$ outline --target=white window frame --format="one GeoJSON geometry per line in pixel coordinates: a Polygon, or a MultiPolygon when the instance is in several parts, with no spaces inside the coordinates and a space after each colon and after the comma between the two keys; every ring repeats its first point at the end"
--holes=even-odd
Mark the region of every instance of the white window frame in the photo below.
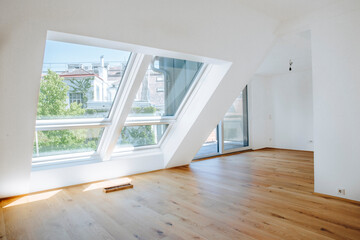
{"type": "Polygon", "coordinates": [[[141,46],[94,38],[58,32],[48,31],[47,39],[58,41],[99,47],[103,47],[131,52],[124,74],[119,86],[114,100],[107,118],[90,118],[68,119],[40,120],[36,120],[35,131],[61,130],[66,129],[95,128],[105,127],[101,137],[96,151],[56,155],[40,157],[36,157],[32,159],[32,165],[38,169],[52,165],[68,163],[83,163],[105,161],[117,156],[135,152],[160,148],[180,114],[202,78],[206,75],[206,71],[211,65],[207,61],[217,64],[224,63],[220,60],[209,59],[202,57],[198,57],[185,54],[150,48],[141,46]],[[131,107],[141,83],[154,56],[158,56],[202,62],[203,64],[197,73],[193,81],[182,102],[173,116],[128,117],[131,107]],[[167,124],[168,126],[158,144],[138,147],[134,147],[132,151],[114,151],[118,139],[124,126],[157,125],[160,124],[167,124]]]}
{"type": "Polygon", "coordinates": [[[250,86],[246,85],[247,92],[246,94],[247,114],[246,112],[247,121],[247,125],[248,137],[247,135],[248,141],[248,146],[242,147],[233,148],[229,149],[225,149],[224,132],[224,118],[217,124],[216,129],[217,145],[217,149],[218,151],[214,153],[207,153],[200,155],[195,156],[193,160],[196,160],[209,157],[218,156],[235,152],[239,152],[248,150],[252,148],[250,145],[250,122],[249,107],[249,103],[250,99],[249,94],[249,87],[250,86]]]}
{"type": "Polygon", "coordinates": [[[53,163],[61,163],[65,162],[79,160],[84,159],[87,161],[91,160],[98,161],[100,158],[101,160],[99,152],[101,151],[100,147],[101,139],[106,138],[107,128],[112,124],[114,117],[112,109],[117,107],[123,87],[124,83],[127,79],[125,77],[128,71],[130,71],[133,67],[133,63],[135,58],[139,55],[135,53],[130,53],[129,57],[123,78],[122,78],[116,94],[115,98],[109,111],[109,114],[107,118],[81,118],[65,119],[43,120],[36,120],[35,132],[40,131],[65,130],[70,129],[95,128],[105,128],[100,138],[97,149],[96,151],[92,151],[77,153],[60,154],[48,156],[38,157],[32,157],[32,163],[36,165],[40,163],[48,164],[53,163]]]}
{"type": "Polygon", "coordinates": [[[167,124],[168,126],[158,144],[152,145],[135,147],[130,151],[128,149],[114,148],[113,152],[115,155],[119,153],[128,152],[148,149],[159,148],[173,126],[182,110],[188,101],[194,90],[199,83],[201,78],[203,78],[207,68],[208,68],[209,64],[203,62],[201,67],[198,71],[189,89],[185,95],[174,116],[139,116],[127,117],[126,121],[124,126],[135,126],[152,125],[156,125],[167,124]]]}

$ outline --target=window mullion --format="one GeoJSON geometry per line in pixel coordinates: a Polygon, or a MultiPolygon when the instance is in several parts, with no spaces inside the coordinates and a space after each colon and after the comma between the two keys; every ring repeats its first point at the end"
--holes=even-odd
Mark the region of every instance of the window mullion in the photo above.
{"type": "Polygon", "coordinates": [[[111,122],[93,122],[95,123],[69,124],[65,124],[47,125],[37,125],[35,129],[37,131],[47,131],[58,130],[73,129],[90,128],[94,128],[105,127],[111,124],[109,123],[111,122]]]}
{"type": "Polygon", "coordinates": [[[140,120],[136,121],[126,121],[124,124],[124,126],[133,126],[150,125],[155,125],[170,124],[175,122],[175,120],[153,120],[155,121],[145,120],[142,121],[140,120]]]}
{"type": "Polygon", "coordinates": [[[132,54],[127,70],[123,79],[123,85],[119,92],[118,96],[115,100],[113,108],[111,115],[111,125],[105,129],[103,136],[100,141],[98,152],[103,160],[109,160],[114,149],[129,112],[130,112],[132,104],[138,90],[143,79],[153,56],[141,54],[132,54]]]}
{"type": "Polygon", "coordinates": [[[222,154],[224,153],[224,130],[223,121],[220,121],[219,125],[218,126],[219,132],[218,130],[219,134],[218,136],[219,148],[219,153],[222,154]]]}

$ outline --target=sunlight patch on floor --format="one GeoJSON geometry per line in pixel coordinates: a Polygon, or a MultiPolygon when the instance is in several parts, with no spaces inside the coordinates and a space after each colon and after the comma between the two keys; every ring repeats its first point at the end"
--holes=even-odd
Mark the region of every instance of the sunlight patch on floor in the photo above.
{"type": "Polygon", "coordinates": [[[39,201],[48,199],[52,197],[61,191],[63,190],[61,189],[57,190],[49,191],[46,192],[33,194],[22,197],[21,197],[13,202],[9,203],[2,208],[6,208],[15,206],[29,203],[39,201]]]}
{"type": "Polygon", "coordinates": [[[93,190],[103,188],[119,185],[127,184],[131,183],[131,179],[129,178],[122,178],[118,179],[114,179],[101,182],[91,184],[86,188],[82,191],[84,192],[93,190]]]}

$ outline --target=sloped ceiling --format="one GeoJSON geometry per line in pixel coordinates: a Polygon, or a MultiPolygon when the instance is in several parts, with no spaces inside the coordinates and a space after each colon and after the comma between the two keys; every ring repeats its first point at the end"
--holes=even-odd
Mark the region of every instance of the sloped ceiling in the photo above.
{"type": "Polygon", "coordinates": [[[301,33],[292,35],[284,36],[278,39],[273,47],[267,55],[263,62],[256,72],[257,75],[268,76],[282,74],[289,72],[289,60],[291,59],[293,63],[292,68],[293,71],[301,71],[311,68],[311,40],[310,31],[306,31],[301,33]]]}
{"type": "Polygon", "coordinates": [[[308,14],[314,11],[319,10],[324,7],[334,3],[339,2],[339,0],[240,0],[241,3],[271,17],[281,21],[291,20],[308,14]]]}

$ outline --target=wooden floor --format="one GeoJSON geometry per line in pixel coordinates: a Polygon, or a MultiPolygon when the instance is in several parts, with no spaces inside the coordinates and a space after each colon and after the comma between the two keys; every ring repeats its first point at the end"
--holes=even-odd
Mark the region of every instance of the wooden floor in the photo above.
{"type": "Polygon", "coordinates": [[[46,239],[100,240],[105,239],[266,239],[360,239],[360,205],[313,195],[313,153],[307,152],[268,149],[195,162],[189,166],[132,176],[134,188],[106,194],[101,188],[92,190],[99,184],[86,184],[28,196],[2,200],[0,211],[0,239],[16,240],[27,239],[41,240],[46,239]]]}

